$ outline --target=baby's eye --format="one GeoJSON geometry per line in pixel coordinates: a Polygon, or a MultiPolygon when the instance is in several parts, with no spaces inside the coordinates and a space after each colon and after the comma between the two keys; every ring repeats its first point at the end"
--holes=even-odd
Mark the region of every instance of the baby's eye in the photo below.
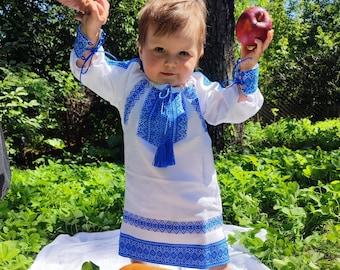
{"type": "Polygon", "coordinates": [[[182,56],[189,56],[189,53],[185,51],[181,51],[179,54],[182,56]]]}
{"type": "Polygon", "coordinates": [[[154,52],[160,53],[164,53],[165,52],[164,48],[158,47],[157,46],[154,50],[156,51],[154,52]]]}

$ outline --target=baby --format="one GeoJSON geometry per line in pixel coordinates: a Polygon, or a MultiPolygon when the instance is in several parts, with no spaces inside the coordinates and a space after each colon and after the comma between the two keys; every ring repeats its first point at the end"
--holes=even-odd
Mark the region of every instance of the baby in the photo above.
{"type": "Polygon", "coordinates": [[[204,52],[207,10],[204,0],[148,0],[140,12],[138,48],[139,57],[128,61],[118,61],[106,58],[103,47],[105,34],[101,27],[106,23],[109,13],[109,3],[105,0],[83,2],[84,8],[78,18],[81,22],[77,34],[70,61],[72,73],[86,86],[118,108],[121,116],[124,135],[124,141],[126,182],[124,212],[121,228],[119,247],[119,255],[130,258],[133,263],[150,263],[200,269],[230,269],[227,241],[223,231],[222,206],[214,162],[211,141],[207,131],[206,122],[212,125],[223,123],[240,123],[253,116],[263,105],[263,97],[258,88],[259,59],[272,40],[273,32],[269,32],[267,41],[256,40],[257,48],[250,50],[242,45],[241,58],[236,67],[235,83],[228,87],[222,87],[220,83],[211,81],[201,73],[195,70],[204,52]]]}

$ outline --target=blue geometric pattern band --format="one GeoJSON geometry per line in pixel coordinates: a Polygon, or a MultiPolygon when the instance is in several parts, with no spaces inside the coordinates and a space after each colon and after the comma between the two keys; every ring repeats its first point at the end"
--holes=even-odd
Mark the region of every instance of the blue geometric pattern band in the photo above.
{"type": "Polygon", "coordinates": [[[94,45],[82,32],[81,29],[81,25],[79,25],[77,29],[76,40],[75,38],[74,46],[74,50],[77,57],[78,58],[80,58],[84,60],[86,59],[83,55],[86,50],[90,50],[92,55],[93,54],[103,45],[105,41],[106,34],[101,28],[100,33],[100,37],[96,47],[92,48],[87,48],[94,45]]]}
{"type": "Polygon", "coordinates": [[[222,227],[223,221],[222,216],[215,217],[210,219],[206,221],[179,222],[175,222],[166,220],[160,220],[147,218],[136,215],[131,213],[127,211],[124,211],[123,219],[125,223],[129,224],[136,227],[149,231],[159,232],[163,233],[180,234],[202,234],[216,229],[222,227]]]}
{"type": "Polygon", "coordinates": [[[192,87],[186,87],[186,89],[183,93],[184,95],[195,109],[198,114],[202,124],[202,126],[205,132],[208,132],[207,125],[200,108],[200,106],[198,98],[196,91],[196,90],[193,85],[192,87]]]}
{"type": "MultiPolygon", "coordinates": [[[[85,68],[88,63],[89,60],[91,64],[91,62],[93,57],[100,47],[104,44],[105,40],[106,34],[101,28],[100,33],[100,37],[98,41],[96,46],[94,47],[89,48],[89,46],[93,46],[94,45],[81,31],[81,24],[80,24],[77,29],[76,40],[75,38],[74,47],[74,51],[78,59],[79,58],[83,60],[85,60],[84,61],[81,67],[80,75],[79,79],[80,83],[81,86],[82,84],[82,75],[87,73],[90,67],[90,64],[85,68]],[[84,55],[85,51],[90,51],[89,55],[85,57],[84,55]]],[[[105,52],[105,56],[106,54],[108,55],[115,59],[115,57],[114,56],[110,54],[105,52]]]]}
{"type": "Polygon", "coordinates": [[[154,88],[150,89],[142,110],[138,127],[137,135],[153,145],[158,146],[162,143],[163,136],[168,132],[170,133],[170,139],[174,144],[187,136],[187,117],[184,102],[180,93],[171,93],[171,85],[169,87],[160,92],[158,89],[154,88]],[[164,94],[164,97],[161,95],[164,94]]]}
{"type": "Polygon", "coordinates": [[[240,71],[240,63],[249,59],[245,59],[243,60],[238,60],[235,66],[235,70],[233,82],[239,85],[240,86],[239,88],[242,93],[246,96],[247,96],[255,92],[258,88],[259,67],[259,65],[258,65],[253,69],[245,71],[240,71]]]}
{"type": "Polygon", "coordinates": [[[120,234],[119,255],[143,261],[154,263],[192,268],[203,269],[211,268],[217,266],[228,264],[229,260],[228,248],[226,239],[207,245],[196,245],[174,244],[154,242],[138,239],[122,233],[120,234]]]}
{"type": "Polygon", "coordinates": [[[144,93],[146,88],[147,89],[149,87],[149,83],[148,80],[144,79],[144,80],[139,81],[135,86],[133,90],[129,93],[129,95],[126,100],[124,114],[124,124],[127,124],[129,119],[129,116],[133,107],[135,106],[136,102],[140,100],[140,98],[144,93]]]}

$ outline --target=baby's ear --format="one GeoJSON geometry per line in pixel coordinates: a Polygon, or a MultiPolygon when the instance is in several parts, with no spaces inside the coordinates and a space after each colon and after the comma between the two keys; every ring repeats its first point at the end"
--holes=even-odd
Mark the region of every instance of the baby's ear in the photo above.
{"type": "Polygon", "coordinates": [[[200,53],[200,57],[198,58],[202,58],[204,54],[204,48],[202,48],[200,53]]]}
{"type": "Polygon", "coordinates": [[[141,43],[140,44],[139,40],[137,40],[137,44],[139,56],[141,58],[143,51],[143,49],[141,43]]]}

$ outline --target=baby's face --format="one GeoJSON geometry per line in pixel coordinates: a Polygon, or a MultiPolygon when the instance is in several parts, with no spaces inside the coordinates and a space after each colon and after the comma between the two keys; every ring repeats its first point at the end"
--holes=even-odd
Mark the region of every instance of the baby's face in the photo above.
{"type": "Polygon", "coordinates": [[[144,71],[148,78],[152,81],[159,84],[169,84],[175,87],[180,86],[184,86],[191,76],[199,60],[203,53],[203,49],[200,49],[196,35],[188,35],[187,32],[180,30],[170,35],[159,36],[154,35],[154,27],[150,26],[148,30],[146,37],[145,43],[142,47],[139,43],[139,54],[143,64],[144,71]]]}

